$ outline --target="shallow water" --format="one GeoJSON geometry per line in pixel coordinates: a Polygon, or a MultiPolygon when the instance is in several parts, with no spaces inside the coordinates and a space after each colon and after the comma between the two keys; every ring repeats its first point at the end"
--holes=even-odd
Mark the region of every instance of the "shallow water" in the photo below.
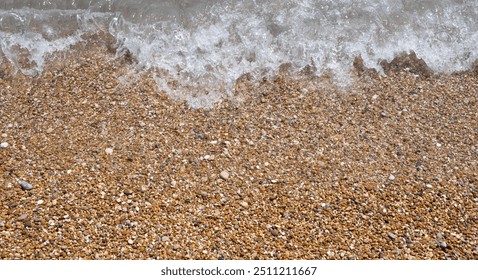
{"type": "MultiPolygon", "coordinates": [[[[128,49],[137,61],[136,69],[145,70],[156,68],[167,71],[170,75],[178,78],[180,91],[186,89],[209,95],[200,102],[208,104],[233,93],[233,85],[240,76],[246,73],[261,75],[276,73],[281,65],[289,63],[293,72],[310,65],[318,75],[328,70],[334,73],[337,81],[344,83],[350,82],[350,71],[354,58],[359,55],[363,58],[365,66],[375,68],[380,71],[379,61],[391,59],[402,52],[415,51],[418,57],[424,59],[433,71],[448,73],[468,69],[478,57],[478,2],[462,0],[408,0],[354,1],[350,0],[332,1],[327,0],[271,1],[165,0],[161,1],[145,0],[64,1],[54,0],[49,1],[3,0],[0,4],[0,34],[3,63],[10,63],[26,75],[36,75],[42,71],[50,55],[58,51],[67,51],[70,47],[83,40],[82,35],[102,31],[114,35],[118,53],[128,49]],[[31,63],[20,63],[21,58],[26,56],[31,63]]],[[[166,77],[157,77],[158,87],[167,91],[174,91],[165,84],[166,77]]]]}

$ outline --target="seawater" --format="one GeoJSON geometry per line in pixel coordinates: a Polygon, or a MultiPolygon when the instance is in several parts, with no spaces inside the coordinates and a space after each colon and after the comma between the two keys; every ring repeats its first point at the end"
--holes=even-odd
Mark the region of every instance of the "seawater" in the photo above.
{"type": "Polygon", "coordinates": [[[290,1],[265,0],[261,1],[249,0],[157,0],[59,0],[41,1],[19,0],[0,0],[0,33],[1,63],[9,63],[26,75],[36,75],[42,71],[51,56],[59,52],[67,52],[70,48],[82,40],[85,33],[106,32],[115,37],[118,54],[127,49],[135,57],[136,69],[143,71],[155,68],[163,70],[179,80],[179,88],[169,89],[165,78],[157,77],[158,87],[169,92],[189,89],[208,97],[190,102],[206,105],[233,94],[234,84],[238,78],[247,73],[257,76],[276,73],[281,65],[288,64],[293,73],[311,65],[317,75],[327,71],[332,73],[338,82],[349,82],[353,59],[359,55],[363,58],[365,66],[381,71],[379,60],[390,60],[400,53],[413,51],[429,65],[432,70],[445,73],[466,70],[478,59],[478,0],[302,0],[290,1]],[[19,62],[20,56],[26,56],[32,62],[27,68],[19,62]]]}

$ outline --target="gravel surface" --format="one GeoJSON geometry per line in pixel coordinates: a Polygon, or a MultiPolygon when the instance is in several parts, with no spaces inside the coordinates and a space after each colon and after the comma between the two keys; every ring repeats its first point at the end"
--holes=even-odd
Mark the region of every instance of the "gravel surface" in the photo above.
{"type": "Polygon", "coordinates": [[[356,82],[346,89],[337,89],[326,77],[282,76],[260,82],[243,79],[236,86],[236,96],[214,105],[212,109],[192,109],[186,104],[173,101],[157,89],[151,72],[138,79],[126,73],[132,72],[128,59],[110,60],[99,50],[54,65],[38,77],[24,77],[3,67],[0,77],[0,258],[5,259],[478,259],[478,75],[472,72],[437,76],[387,64],[387,76],[378,76],[370,70],[358,68],[356,82]]]}

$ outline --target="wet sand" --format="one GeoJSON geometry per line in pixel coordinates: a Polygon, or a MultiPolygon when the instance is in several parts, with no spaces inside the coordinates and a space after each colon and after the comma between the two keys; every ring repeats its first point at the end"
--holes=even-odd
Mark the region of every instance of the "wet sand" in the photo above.
{"type": "Polygon", "coordinates": [[[478,259],[478,75],[474,71],[448,75],[427,74],[409,63],[388,65],[388,76],[380,76],[357,65],[356,83],[346,89],[337,89],[325,78],[280,76],[271,80],[238,82],[235,100],[224,100],[210,109],[191,109],[187,104],[175,101],[157,89],[151,74],[130,83],[121,83],[132,66],[130,58],[112,60],[101,50],[82,55],[81,59],[71,57],[34,78],[21,76],[3,67],[0,76],[0,189],[0,258],[8,259],[478,259]],[[30,190],[23,190],[18,180],[24,180],[34,187],[30,190]]]}

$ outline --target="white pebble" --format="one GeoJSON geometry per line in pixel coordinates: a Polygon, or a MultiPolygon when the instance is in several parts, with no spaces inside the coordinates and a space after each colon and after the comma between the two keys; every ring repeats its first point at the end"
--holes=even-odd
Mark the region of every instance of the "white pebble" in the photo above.
{"type": "Polygon", "coordinates": [[[34,187],[29,183],[25,181],[21,180],[20,179],[19,183],[21,186],[23,190],[30,190],[34,187]]]}
{"type": "Polygon", "coordinates": [[[2,133],[1,137],[2,136],[4,138],[5,138],[9,135],[6,133],[2,133]]]}
{"type": "Polygon", "coordinates": [[[241,200],[240,205],[245,208],[248,207],[248,203],[244,201],[242,201],[241,200]]]}
{"type": "Polygon", "coordinates": [[[113,149],[111,148],[106,148],[105,151],[106,154],[111,155],[113,153],[113,149]]]}
{"type": "Polygon", "coordinates": [[[37,201],[37,205],[40,205],[44,203],[44,200],[41,200],[41,199],[37,201]]]}
{"type": "Polygon", "coordinates": [[[220,173],[220,177],[225,180],[227,180],[229,177],[230,176],[228,172],[227,171],[223,171],[220,173]]]}
{"type": "Polygon", "coordinates": [[[10,145],[6,142],[2,142],[0,145],[1,148],[6,148],[10,145]]]}
{"type": "Polygon", "coordinates": [[[389,176],[389,180],[393,180],[391,181],[395,180],[395,176],[393,174],[389,176]]]}
{"type": "Polygon", "coordinates": [[[441,143],[437,143],[436,145],[437,147],[441,147],[443,145],[441,143]]]}
{"type": "Polygon", "coordinates": [[[132,245],[134,242],[132,239],[129,239],[128,242],[128,244],[132,245]]]}

